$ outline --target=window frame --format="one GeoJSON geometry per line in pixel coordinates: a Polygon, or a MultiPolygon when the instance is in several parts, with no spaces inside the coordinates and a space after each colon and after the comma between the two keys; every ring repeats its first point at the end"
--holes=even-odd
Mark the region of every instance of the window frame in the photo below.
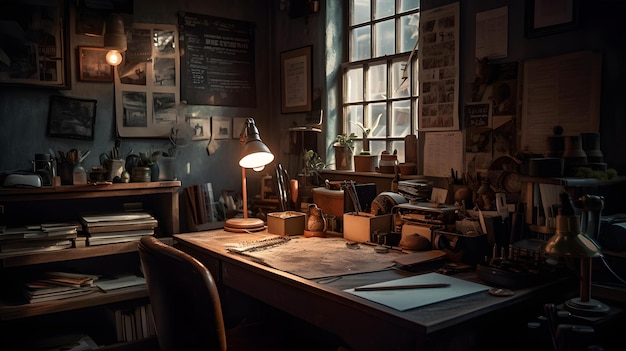
{"type": "MultiPolygon", "coordinates": [[[[416,134],[418,130],[418,110],[419,94],[417,80],[417,55],[416,46],[412,47],[407,51],[398,53],[401,46],[402,32],[402,20],[413,14],[420,15],[421,10],[420,6],[403,12],[395,10],[393,14],[379,18],[375,18],[375,0],[370,0],[370,17],[367,21],[356,24],[351,24],[354,2],[350,1],[345,11],[344,40],[346,41],[345,59],[341,66],[341,122],[342,132],[349,134],[353,132],[357,135],[356,152],[363,150],[363,136],[359,127],[353,123],[354,117],[350,115],[348,110],[356,106],[361,106],[361,114],[358,121],[369,128],[369,120],[375,120],[374,116],[368,118],[373,105],[385,103],[385,121],[380,123],[385,126],[385,134],[382,136],[374,134],[380,126],[367,137],[373,155],[385,150],[389,152],[398,151],[399,161],[403,163],[404,155],[404,140],[407,135],[416,134]],[[391,19],[394,21],[394,54],[374,57],[376,41],[375,25],[391,19]],[[399,101],[409,101],[409,128],[405,135],[392,136],[392,123],[394,119],[393,104],[399,101]],[[381,64],[385,64],[385,89],[387,97],[381,98],[369,98],[369,85],[368,76],[372,67],[381,64]],[[353,53],[353,30],[365,27],[370,27],[369,57],[352,61],[353,53]],[[409,66],[404,68],[409,70],[408,94],[393,96],[393,85],[398,73],[402,74],[403,70],[393,67],[399,63],[403,67],[410,58],[409,66]],[[346,94],[350,92],[347,86],[348,78],[347,74],[350,70],[362,68],[360,81],[361,87],[360,96],[355,100],[351,100],[346,94]],[[380,148],[384,142],[384,149],[380,148]]],[[[396,1],[396,9],[401,2],[396,1]]]]}

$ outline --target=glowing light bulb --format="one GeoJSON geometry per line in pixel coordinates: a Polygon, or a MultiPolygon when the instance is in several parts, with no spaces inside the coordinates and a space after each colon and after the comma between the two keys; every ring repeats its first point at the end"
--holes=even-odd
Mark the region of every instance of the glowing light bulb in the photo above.
{"type": "Polygon", "coordinates": [[[106,62],[111,65],[115,66],[119,65],[122,61],[122,57],[121,53],[117,50],[109,50],[106,55],[106,62]]]}

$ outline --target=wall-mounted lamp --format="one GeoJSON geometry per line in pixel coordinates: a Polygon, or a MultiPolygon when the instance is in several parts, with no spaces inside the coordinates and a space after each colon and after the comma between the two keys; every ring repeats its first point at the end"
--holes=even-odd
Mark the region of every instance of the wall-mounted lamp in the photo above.
{"type": "Polygon", "coordinates": [[[256,171],[261,171],[268,164],[274,160],[274,156],[266,145],[261,140],[259,132],[252,118],[247,118],[240,135],[240,141],[242,145],[241,154],[239,165],[242,170],[242,188],[243,210],[243,218],[231,218],[226,221],[224,225],[224,230],[236,232],[247,231],[259,231],[265,228],[263,220],[256,218],[248,218],[247,193],[246,169],[251,168],[256,171]]]}
{"type": "Polygon", "coordinates": [[[118,14],[112,14],[107,17],[104,38],[104,48],[108,50],[106,56],[106,60],[108,64],[115,66],[119,65],[122,61],[122,55],[121,53],[127,50],[127,40],[125,32],[123,19],[118,14]]]}

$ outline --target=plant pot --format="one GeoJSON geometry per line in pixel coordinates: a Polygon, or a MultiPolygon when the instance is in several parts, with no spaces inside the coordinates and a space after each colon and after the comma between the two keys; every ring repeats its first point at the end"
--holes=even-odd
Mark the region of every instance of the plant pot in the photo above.
{"type": "Polygon", "coordinates": [[[352,151],[348,148],[344,146],[338,145],[333,146],[335,153],[335,166],[336,170],[353,170],[353,155],[352,151]]]}
{"type": "Polygon", "coordinates": [[[373,155],[354,155],[354,166],[355,172],[375,172],[377,165],[377,156],[373,155]]]}

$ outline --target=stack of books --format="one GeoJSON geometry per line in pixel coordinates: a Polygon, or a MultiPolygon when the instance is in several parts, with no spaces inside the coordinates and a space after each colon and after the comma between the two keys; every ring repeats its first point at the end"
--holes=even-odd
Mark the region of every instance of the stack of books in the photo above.
{"type": "Polygon", "coordinates": [[[83,215],[79,218],[87,237],[86,240],[86,246],[93,246],[114,243],[137,241],[143,236],[153,235],[156,227],[158,227],[158,222],[153,216],[146,212],[121,212],[117,213],[111,213],[83,215]]]}
{"type": "Polygon", "coordinates": [[[77,222],[66,222],[62,223],[48,223],[33,225],[10,227],[0,227],[0,257],[40,252],[45,251],[54,251],[73,247],[77,236],[78,230],[82,226],[77,222]]]}
{"type": "Polygon", "coordinates": [[[33,303],[64,299],[88,294],[93,292],[98,289],[93,282],[99,278],[95,275],[82,274],[63,272],[45,272],[42,278],[26,282],[24,290],[24,294],[29,303],[33,303]]]}

